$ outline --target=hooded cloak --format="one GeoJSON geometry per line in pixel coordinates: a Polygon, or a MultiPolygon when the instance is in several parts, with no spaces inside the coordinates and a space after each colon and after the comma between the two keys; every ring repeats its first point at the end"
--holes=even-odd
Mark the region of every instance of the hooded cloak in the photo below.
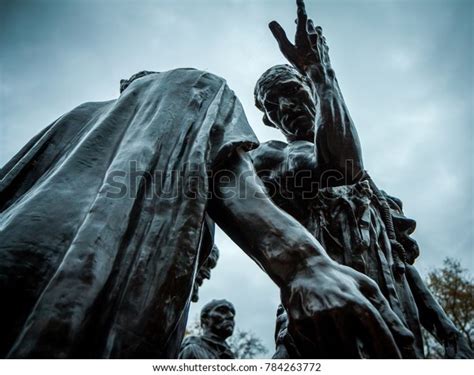
{"type": "Polygon", "coordinates": [[[258,142],[248,123],[240,102],[222,79],[212,74],[192,69],[178,69],[161,73],[145,72],[122,84],[123,91],[118,99],[83,104],[58,119],[30,141],[0,172],[0,294],[3,306],[0,310],[0,355],[16,358],[32,357],[55,358],[157,358],[176,357],[178,352],[167,347],[169,342],[180,342],[173,335],[188,308],[196,270],[200,257],[199,250],[206,241],[208,250],[213,225],[205,213],[212,186],[212,174],[218,172],[224,160],[239,147],[248,150],[257,146],[258,142]]]}

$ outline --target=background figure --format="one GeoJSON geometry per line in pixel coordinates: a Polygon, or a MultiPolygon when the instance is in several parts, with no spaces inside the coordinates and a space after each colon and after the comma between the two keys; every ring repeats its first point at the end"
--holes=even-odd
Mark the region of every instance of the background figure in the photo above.
{"type": "Polygon", "coordinates": [[[218,247],[214,244],[209,255],[202,266],[200,267],[196,276],[195,281],[193,287],[193,291],[191,299],[192,302],[197,302],[199,299],[199,289],[202,285],[205,279],[210,279],[211,275],[211,270],[216,267],[219,256],[219,251],[218,247]]]}
{"type": "Polygon", "coordinates": [[[212,300],[203,307],[201,311],[201,325],[203,332],[201,336],[189,336],[184,339],[180,353],[178,358],[185,359],[231,359],[235,358],[234,354],[225,340],[233,334],[234,328],[234,324],[235,310],[233,304],[223,298],[222,300],[212,300]]]}

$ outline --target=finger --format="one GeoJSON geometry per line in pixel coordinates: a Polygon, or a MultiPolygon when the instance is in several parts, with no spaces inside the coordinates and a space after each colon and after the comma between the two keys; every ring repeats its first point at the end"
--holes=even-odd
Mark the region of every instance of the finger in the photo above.
{"type": "MultiPolygon", "coordinates": [[[[287,330],[292,339],[293,342],[302,358],[325,358],[322,352],[324,345],[325,336],[321,334],[318,323],[322,315],[301,310],[306,310],[304,307],[304,302],[308,296],[305,296],[301,293],[296,293],[293,297],[289,304],[286,305],[286,309],[288,316],[288,321],[287,330]]],[[[319,304],[317,299],[316,302],[315,309],[319,304]]]]}
{"type": "Polygon", "coordinates": [[[323,62],[328,66],[330,65],[329,48],[326,42],[326,39],[323,35],[322,40],[322,46],[323,62]]]}
{"type": "Polygon", "coordinates": [[[392,311],[387,302],[385,302],[378,309],[382,317],[387,324],[404,358],[415,358],[416,356],[414,348],[414,336],[404,325],[395,313],[392,311]]]}
{"type": "Polygon", "coordinates": [[[346,314],[342,315],[342,311],[333,314],[334,324],[334,332],[337,336],[337,343],[335,347],[335,351],[339,353],[339,358],[350,359],[358,359],[368,357],[366,356],[362,356],[362,352],[360,349],[360,341],[357,334],[356,329],[357,326],[351,317],[346,314]]]}
{"type": "Polygon", "coordinates": [[[288,331],[303,358],[349,359],[364,358],[361,353],[358,335],[359,330],[355,328],[360,326],[346,310],[331,309],[327,311],[320,311],[311,318],[299,319],[294,319],[289,321],[288,331]]]}
{"type": "Polygon", "coordinates": [[[386,359],[389,358],[401,358],[401,354],[397,346],[393,336],[387,325],[378,312],[371,304],[360,306],[353,308],[359,323],[355,325],[361,328],[358,334],[363,344],[364,351],[372,358],[386,359]]]}
{"type": "Polygon", "coordinates": [[[365,293],[368,299],[377,310],[382,318],[385,322],[390,330],[403,356],[409,358],[414,356],[414,336],[405,326],[400,319],[391,308],[389,304],[376,285],[371,284],[367,287],[369,291],[365,293]]]}
{"type": "Polygon", "coordinates": [[[305,318],[307,319],[299,319],[295,320],[290,319],[288,326],[288,332],[299,352],[302,358],[327,358],[324,352],[325,344],[324,340],[325,336],[321,333],[317,319],[305,318]]]}
{"type": "Polygon", "coordinates": [[[322,61],[324,62],[325,58],[325,56],[324,51],[325,53],[324,46],[324,37],[322,33],[322,27],[318,25],[315,29],[318,36],[316,49],[317,49],[320,55],[322,61]]]}
{"type": "Polygon", "coordinates": [[[307,23],[308,33],[313,34],[317,33],[316,32],[314,24],[315,23],[311,20],[313,19],[308,19],[307,23]]]}
{"type": "Polygon", "coordinates": [[[324,337],[322,354],[324,355],[324,358],[339,359],[356,359],[360,358],[359,352],[357,346],[357,338],[353,331],[353,325],[348,323],[347,314],[342,311],[335,310],[326,313],[319,321],[319,334],[324,337]]]}
{"type": "Polygon", "coordinates": [[[296,0],[296,1],[298,16],[300,16],[300,13],[301,11],[303,16],[303,13],[306,18],[306,12],[305,7],[304,0],[296,0]]]}
{"type": "MultiPolygon", "coordinates": [[[[353,314],[352,308],[356,303],[351,303],[344,308],[329,308],[321,299],[316,299],[309,309],[302,313],[297,307],[304,307],[305,295],[298,293],[293,299],[289,305],[288,316],[288,332],[301,355],[301,358],[361,358],[352,318],[353,314]]],[[[346,294],[345,298],[349,301],[352,296],[346,294]]]]}
{"type": "Polygon", "coordinates": [[[295,43],[298,48],[309,48],[310,44],[307,31],[307,20],[308,20],[305,8],[304,1],[302,0],[297,0],[297,28],[295,38],[295,43]]]}
{"type": "Polygon", "coordinates": [[[281,26],[276,21],[272,21],[269,25],[270,30],[277,41],[280,49],[283,54],[290,62],[294,60],[295,54],[295,47],[288,39],[285,32],[281,26]]]}
{"type": "MultiPolygon", "coordinates": [[[[343,358],[347,359],[356,358],[400,358],[400,354],[388,328],[380,317],[377,318],[378,312],[369,304],[362,305],[359,301],[354,301],[344,309],[331,310],[328,314],[323,314],[319,319],[320,332],[325,335],[324,343],[326,351],[330,358],[343,358]],[[373,347],[375,342],[377,347],[373,347]]],[[[347,295],[346,299],[350,300],[352,296],[347,295]]]]}
{"type": "Polygon", "coordinates": [[[318,35],[316,32],[313,21],[310,19],[308,19],[308,26],[307,24],[308,32],[308,36],[311,43],[311,46],[314,48],[318,47],[317,46],[319,36],[318,35]]]}

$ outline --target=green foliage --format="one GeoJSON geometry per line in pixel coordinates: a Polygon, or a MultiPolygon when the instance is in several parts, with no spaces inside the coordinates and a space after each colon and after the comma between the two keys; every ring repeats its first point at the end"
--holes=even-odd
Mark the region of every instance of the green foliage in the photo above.
{"type": "Polygon", "coordinates": [[[268,351],[260,339],[256,335],[249,331],[237,330],[230,339],[227,340],[229,344],[236,357],[236,358],[243,359],[261,358],[261,356],[268,352],[268,351]]]}
{"type": "MultiPolygon", "coordinates": [[[[446,313],[456,326],[463,333],[472,349],[474,337],[474,285],[472,277],[469,275],[466,269],[462,268],[460,261],[450,258],[446,258],[443,263],[442,267],[429,272],[426,282],[431,291],[446,313]]],[[[434,358],[442,358],[444,354],[443,348],[424,330],[425,346],[427,357],[434,358]]]]}
{"type": "Polygon", "coordinates": [[[187,325],[184,337],[189,336],[199,336],[202,334],[202,330],[200,322],[200,317],[197,315],[196,315],[193,321],[187,325]]]}

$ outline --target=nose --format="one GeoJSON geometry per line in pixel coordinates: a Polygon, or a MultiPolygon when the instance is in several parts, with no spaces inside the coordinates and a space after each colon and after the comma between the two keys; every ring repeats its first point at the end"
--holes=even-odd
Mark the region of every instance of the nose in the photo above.
{"type": "Polygon", "coordinates": [[[280,97],[279,100],[279,105],[280,109],[290,109],[294,108],[295,105],[294,104],[292,101],[285,97],[280,97]]]}
{"type": "Polygon", "coordinates": [[[233,319],[228,319],[230,318],[226,319],[225,318],[225,322],[227,325],[231,325],[233,326],[235,324],[233,319]]]}
{"type": "Polygon", "coordinates": [[[232,321],[233,323],[234,319],[234,315],[230,313],[228,315],[227,313],[224,317],[224,320],[228,321],[232,321]]]}
{"type": "Polygon", "coordinates": [[[202,275],[203,279],[207,279],[209,280],[210,278],[210,274],[211,276],[210,270],[206,269],[203,269],[202,271],[202,275]]]}

